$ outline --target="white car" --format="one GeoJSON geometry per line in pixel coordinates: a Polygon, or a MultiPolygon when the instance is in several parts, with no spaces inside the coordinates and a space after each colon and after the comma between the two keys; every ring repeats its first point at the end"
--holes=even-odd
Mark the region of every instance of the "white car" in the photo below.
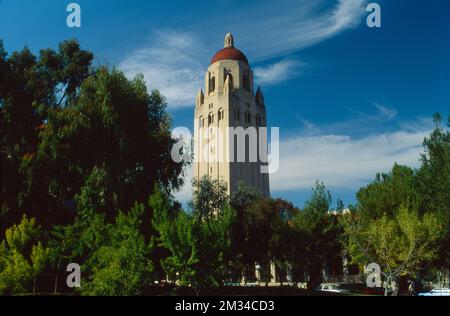
{"type": "Polygon", "coordinates": [[[318,291],[325,292],[340,293],[344,292],[343,290],[333,285],[320,285],[316,290],[318,291]]]}
{"type": "Polygon", "coordinates": [[[429,292],[419,293],[418,296],[450,296],[450,289],[448,288],[437,288],[433,289],[429,292]]]}

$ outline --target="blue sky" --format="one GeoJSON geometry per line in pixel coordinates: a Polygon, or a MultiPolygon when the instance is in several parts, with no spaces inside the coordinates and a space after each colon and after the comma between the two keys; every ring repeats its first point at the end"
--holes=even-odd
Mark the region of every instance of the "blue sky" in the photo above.
{"type": "MultiPolygon", "coordinates": [[[[18,50],[26,45],[36,53],[40,48],[55,47],[64,39],[77,38],[83,47],[96,53],[96,63],[114,66],[125,71],[130,77],[139,71],[144,74],[150,88],[159,88],[166,96],[175,126],[193,127],[194,95],[203,84],[203,75],[213,54],[222,47],[224,34],[231,31],[235,37],[235,45],[246,54],[254,70],[257,84],[261,85],[265,95],[269,125],[280,127],[280,171],[271,176],[272,195],[289,199],[302,207],[316,179],[323,181],[331,191],[334,198],[340,197],[347,203],[354,202],[356,190],[370,181],[378,171],[388,171],[395,162],[416,166],[423,138],[432,128],[430,117],[435,111],[448,115],[450,100],[450,0],[419,1],[401,0],[376,2],[381,5],[382,28],[368,28],[365,21],[368,14],[365,9],[368,2],[363,0],[247,1],[228,0],[220,1],[135,1],[79,0],[82,12],[82,28],[73,30],[66,26],[66,5],[71,1],[53,0],[1,0],[0,5],[0,37],[8,51],[18,50]]],[[[182,200],[188,199],[190,187],[176,195],[182,200]]]]}

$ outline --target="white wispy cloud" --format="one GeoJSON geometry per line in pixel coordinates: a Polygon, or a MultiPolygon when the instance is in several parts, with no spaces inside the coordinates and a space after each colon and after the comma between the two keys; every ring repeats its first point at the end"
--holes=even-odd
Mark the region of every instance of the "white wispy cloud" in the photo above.
{"type": "Polygon", "coordinates": [[[338,121],[327,122],[320,124],[315,124],[295,111],[293,114],[300,124],[299,127],[290,131],[289,136],[295,135],[308,136],[332,135],[336,134],[352,136],[357,135],[361,136],[377,134],[381,131],[387,132],[402,131],[412,131],[416,132],[430,129],[432,127],[430,118],[423,118],[419,117],[409,122],[401,121],[397,120],[397,110],[392,107],[384,106],[378,103],[374,103],[375,112],[362,112],[347,108],[348,111],[353,114],[351,118],[338,121]]]}
{"type": "Polygon", "coordinates": [[[254,68],[254,72],[256,83],[259,85],[273,85],[281,83],[290,79],[295,76],[299,74],[299,69],[303,64],[297,61],[292,59],[284,59],[269,65],[265,67],[258,67],[254,68]]]}
{"type": "Polygon", "coordinates": [[[375,104],[376,109],[377,108],[379,115],[377,118],[381,120],[390,120],[396,117],[397,115],[397,111],[393,108],[387,107],[380,104],[375,104]]]}
{"type": "Polygon", "coordinates": [[[308,134],[316,134],[320,133],[321,130],[317,125],[310,121],[302,117],[300,114],[296,113],[295,114],[296,118],[299,120],[302,125],[303,131],[308,134]]]}
{"type": "MultiPolygon", "coordinates": [[[[390,132],[382,131],[382,127],[376,132],[366,133],[363,121],[347,122],[354,125],[349,131],[354,132],[354,135],[338,132],[343,129],[342,121],[326,126],[317,125],[298,116],[299,120],[304,124],[306,129],[302,131],[297,131],[293,134],[288,131],[281,130],[279,171],[269,175],[272,192],[281,192],[297,190],[308,190],[314,186],[316,180],[324,182],[327,187],[340,190],[354,191],[370,182],[378,172],[388,172],[395,163],[407,165],[413,167],[418,165],[423,139],[430,134],[432,127],[430,119],[420,118],[416,120],[400,123],[401,128],[390,132]],[[356,133],[358,123],[361,133],[356,133]],[[309,130],[313,130],[314,134],[310,135],[309,130]],[[336,129],[332,133],[331,128],[336,129]],[[352,136],[360,134],[364,136],[352,136]]],[[[174,196],[184,203],[191,198],[192,190],[190,182],[192,178],[192,168],[188,167],[186,171],[186,186],[174,196]]]]}
{"type": "MultiPolygon", "coordinates": [[[[413,132],[403,131],[372,135],[361,138],[355,138],[345,135],[299,136],[281,140],[280,147],[280,162],[278,172],[269,175],[272,192],[279,192],[297,190],[308,190],[314,186],[316,180],[322,181],[326,186],[335,189],[356,190],[370,182],[378,172],[388,172],[395,163],[411,166],[418,166],[423,139],[429,134],[429,130],[413,132]]],[[[186,183],[183,189],[174,196],[184,204],[192,198],[192,187],[190,181],[192,177],[192,167],[188,167],[186,171],[186,183]]]]}
{"type": "Polygon", "coordinates": [[[364,0],[339,0],[330,5],[330,1],[319,0],[309,1],[288,1],[278,2],[276,6],[271,6],[270,10],[255,8],[250,14],[251,19],[241,19],[234,27],[239,35],[239,40],[246,48],[251,58],[256,61],[285,55],[315,44],[334,36],[345,30],[355,27],[362,21],[362,17],[366,14],[365,7],[368,1],[364,0]]]}
{"type": "MultiPolygon", "coordinates": [[[[308,1],[284,1],[275,5],[262,4],[249,7],[236,13],[212,19],[203,18],[199,23],[190,25],[190,32],[169,30],[154,32],[148,41],[125,57],[119,64],[119,68],[131,77],[139,73],[143,74],[151,89],[159,89],[166,97],[170,109],[193,106],[196,91],[203,86],[203,75],[208,62],[212,56],[217,43],[221,43],[223,35],[229,31],[235,33],[237,46],[247,54],[252,62],[259,62],[283,56],[320,42],[360,23],[361,16],[365,14],[364,5],[367,0],[339,0],[331,6],[324,0],[308,1]]],[[[298,74],[298,69],[302,64],[292,58],[285,58],[269,66],[256,68],[256,74],[260,84],[276,84],[287,80],[298,74]]]]}
{"type": "Polygon", "coordinates": [[[402,131],[370,135],[360,138],[356,138],[345,135],[339,135],[333,134],[317,136],[300,136],[283,140],[280,145],[280,168],[278,172],[270,175],[271,183],[271,190],[276,191],[306,189],[313,187],[316,180],[323,181],[327,186],[344,189],[356,189],[366,184],[373,179],[376,173],[389,171],[394,163],[417,166],[419,155],[422,149],[421,145],[424,138],[430,132],[427,130],[413,132],[402,131]]]}
{"type": "Polygon", "coordinates": [[[183,106],[191,106],[194,102],[195,93],[203,85],[203,77],[204,67],[201,61],[203,58],[207,59],[202,48],[201,44],[192,33],[168,31],[156,31],[150,38],[147,45],[134,51],[119,63],[119,69],[123,70],[129,77],[133,77],[137,74],[143,74],[150,89],[159,89],[166,98],[170,108],[175,108],[183,106]]]}

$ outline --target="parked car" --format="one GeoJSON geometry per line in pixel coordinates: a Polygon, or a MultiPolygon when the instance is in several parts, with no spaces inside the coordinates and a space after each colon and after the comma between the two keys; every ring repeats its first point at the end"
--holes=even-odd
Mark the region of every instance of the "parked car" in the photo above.
{"type": "Polygon", "coordinates": [[[323,292],[339,293],[343,293],[348,291],[341,289],[338,287],[334,285],[328,284],[323,284],[316,288],[316,291],[323,292]]]}
{"type": "Polygon", "coordinates": [[[238,287],[242,285],[238,282],[226,282],[225,281],[224,286],[231,287],[238,287]]]}
{"type": "MultiPolygon", "coordinates": [[[[364,289],[363,293],[369,295],[373,295],[384,296],[385,290],[385,289],[380,287],[376,287],[370,288],[368,287],[364,289]]],[[[388,289],[388,296],[391,296],[393,291],[390,289],[388,289]]]]}
{"type": "Polygon", "coordinates": [[[450,296],[450,289],[448,288],[435,288],[428,292],[423,292],[418,294],[418,296],[450,296]]]}
{"type": "Polygon", "coordinates": [[[257,287],[258,285],[258,283],[254,282],[248,282],[250,283],[246,283],[245,286],[248,287],[257,287]]]}

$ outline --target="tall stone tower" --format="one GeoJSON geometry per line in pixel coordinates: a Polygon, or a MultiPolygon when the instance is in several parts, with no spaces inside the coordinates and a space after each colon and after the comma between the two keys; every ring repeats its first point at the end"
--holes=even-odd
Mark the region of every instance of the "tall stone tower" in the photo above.
{"type": "Polygon", "coordinates": [[[229,32],[225,37],[224,47],[214,55],[205,75],[205,90],[200,89],[196,97],[194,141],[194,152],[197,158],[194,162],[194,177],[199,178],[206,175],[213,179],[219,179],[227,183],[229,193],[233,192],[240,181],[259,189],[264,196],[268,197],[270,193],[268,173],[262,172],[262,167],[267,165],[267,136],[260,127],[266,127],[266,112],[262,90],[258,88],[255,95],[253,81],[253,74],[246,56],[239,50],[234,47],[233,35],[229,32]],[[246,159],[239,159],[239,148],[245,148],[244,152],[240,152],[246,159]],[[235,133],[240,130],[245,136],[241,137],[235,133]],[[255,130],[257,140],[250,141],[251,136],[255,136],[255,130]]]}

